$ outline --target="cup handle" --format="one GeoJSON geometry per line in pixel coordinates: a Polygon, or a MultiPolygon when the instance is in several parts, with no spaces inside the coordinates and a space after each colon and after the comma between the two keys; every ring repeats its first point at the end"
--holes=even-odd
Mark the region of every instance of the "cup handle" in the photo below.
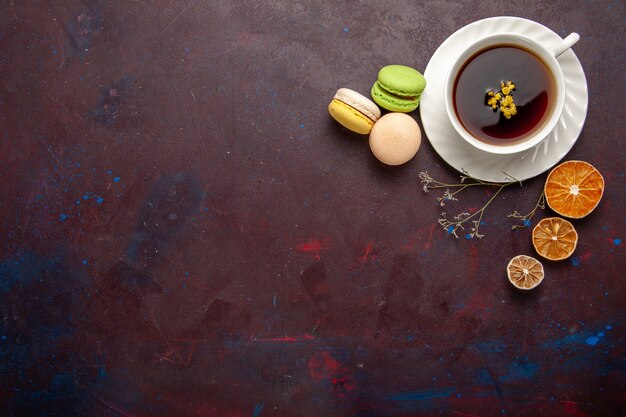
{"type": "Polygon", "coordinates": [[[557,58],[562,54],[573,46],[580,38],[579,34],[574,32],[569,35],[564,39],[560,43],[553,47],[551,49],[552,54],[557,58]]]}

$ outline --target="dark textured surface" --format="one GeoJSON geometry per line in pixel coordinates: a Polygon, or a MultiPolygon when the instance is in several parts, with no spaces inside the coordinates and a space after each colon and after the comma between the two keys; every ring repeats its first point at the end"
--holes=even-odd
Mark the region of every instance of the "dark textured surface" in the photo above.
{"type": "MultiPolygon", "coordinates": [[[[1,1],[0,10],[0,414],[4,416],[497,416],[607,416],[624,414],[624,177],[623,1],[432,2],[228,1],[1,1]],[[533,293],[516,293],[505,279],[504,267],[518,253],[532,254],[529,229],[511,232],[507,213],[531,209],[545,179],[543,175],[499,196],[486,214],[482,240],[453,239],[436,223],[440,210],[433,194],[423,195],[417,173],[426,170],[435,178],[455,181],[456,175],[425,141],[416,159],[399,168],[383,168],[370,153],[365,139],[344,131],[325,111],[336,88],[345,86],[367,93],[380,67],[396,62],[424,70],[432,53],[452,32],[477,19],[500,15],[522,16],[541,22],[563,36],[574,30],[582,35],[575,49],[588,79],[590,106],[584,132],[567,158],[588,160],[604,174],[607,186],[603,201],[592,215],[576,224],[581,240],[571,260],[546,264],[547,279],[533,293]]],[[[493,190],[473,190],[447,207],[451,211],[480,206],[493,190]]]]}

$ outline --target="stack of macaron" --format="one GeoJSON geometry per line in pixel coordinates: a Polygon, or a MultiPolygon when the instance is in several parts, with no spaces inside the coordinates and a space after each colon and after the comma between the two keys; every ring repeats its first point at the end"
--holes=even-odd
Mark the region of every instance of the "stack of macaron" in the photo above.
{"type": "Polygon", "coordinates": [[[377,80],[371,90],[371,95],[374,101],[353,90],[346,88],[339,88],[328,107],[329,112],[334,119],[348,129],[360,134],[369,134],[369,144],[374,155],[382,162],[389,165],[401,165],[414,157],[421,145],[421,131],[416,121],[405,113],[413,111],[418,107],[421,94],[427,84],[421,73],[412,68],[400,65],[389,65],[379,71],[377,80]],[[391,112],[381,117],[381,112],[377,105],[391,112]]]}
{"type": "Polygon", "coordinates": [[[378,78],[371,90],[371,95],[375,102],[385,109],[394,112],[401,112],[405,113],[413,111],[418,107],[421,95],[426,85],[426,81],[422,74],[410,67],[399,65],[389,65],[381,69],[378,74],[378,78]]]}
{"type": "Polygon", "coordinates": [[[350,130],[360,134],[369,134],[374,124],[381,116],[381,111],[371,100],[356,91],[346,88],[340,88],[336,93],[328,108],[329,112],[334,119],[350,130]]]}

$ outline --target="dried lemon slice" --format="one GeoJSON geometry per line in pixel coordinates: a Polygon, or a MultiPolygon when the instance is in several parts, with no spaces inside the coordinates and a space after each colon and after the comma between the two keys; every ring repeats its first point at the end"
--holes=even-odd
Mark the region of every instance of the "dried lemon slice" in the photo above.
{"type": "Polygon", "coordinates": [[[578,239],[578,235],[572,224],[567,220],[557,217],[543,218],[534,228],[532,234],[532,242],[534,247],[538,254],[547,259],[552,260],[562,260],[568,258],[574,251],[576,247],[578,239]]]}
{"type": "Polygon", "coordinates": [[[524,255],[518,255],[512,259],[507,266],[507,273],[509,281],[518,289],[527,290],[533,289],[541,283],[544,277],[544,269],[542,264],[536,259],[532,257],[524,255]]]}
{"type": "Polygon", "coordinates": [[[565,217],[572,218],[581,218],[586,216],[593,211],[600,201],[602,197],[604,189],[604,179],[597,169],[592,165],[584,161],[567,161],[554,168],[547,177],[544,189],[547,204],[555,212],[565,217]]]}

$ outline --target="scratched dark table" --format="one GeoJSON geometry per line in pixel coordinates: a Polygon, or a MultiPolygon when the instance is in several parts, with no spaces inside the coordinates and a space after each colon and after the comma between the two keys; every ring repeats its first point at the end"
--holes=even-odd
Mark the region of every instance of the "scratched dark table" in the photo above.
{"type": "MultiPolygon", "coordinates": [[[[623,1],[395,1],[391,2],[271,1],[3,1],[0,7],[0,416],[192,417],[281,416],[609,416],[625,414],[624,319],[624,172],[623,1]],[[326,106],[337,88],[345,86],[367,93],[381,66],[397,62],[424,70],[433,52],[451,33],[476,20],[502,14],[534,19],[563,36],[577,30],[582,38],[574,48],[587,76],[590,105],[582,135],[566,159],[588,160],[603,173],[608,187],[595,213],[575,224],[581,239],[571,260],[545,263],[546,279],[534,292],[516,292],[506,279],[505,265],[519,253],[533,254],[529,228],[511,231],[511,211],[530,211],[541,191],[545,174],[502,192],[485,213],[482,239],[453,238],[437,222],[441,210],[434,193],[424,194],[418,176],[422,170],[443,181],[458,181],[458,174],[439,157],[425,139],[416,158],[402,167],[383,167],[370,153],[366,138],[347,132],[328,116],[326,106]]],[[[450,213],[477,209],[495,192],[488,188],[468,191],[444,208],[450,213]]],[[[552,215],[547,208],[532,220],[552,215]]]]}

